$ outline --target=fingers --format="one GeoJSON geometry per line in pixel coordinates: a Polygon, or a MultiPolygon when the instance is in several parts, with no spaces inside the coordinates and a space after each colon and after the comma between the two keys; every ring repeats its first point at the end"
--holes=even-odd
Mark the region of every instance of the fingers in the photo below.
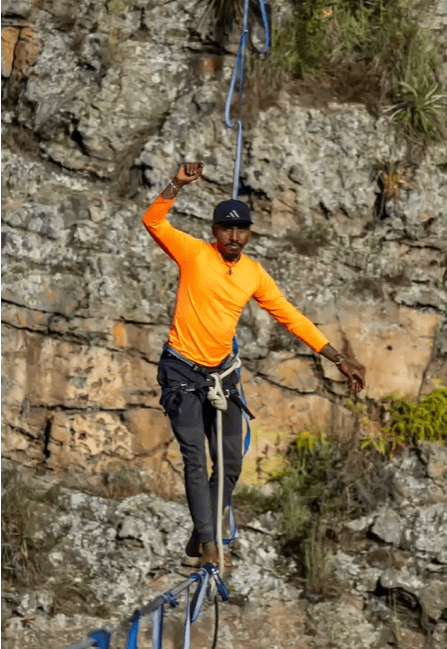
{"type": "Polygon", "coordinates": [[[186,163],[185,166],[185,170],[186,176],[187,176],[194,179],[199,178],[203,170],[203,166],[204,166],[202,162],[197,162],[195,163],[186,163]]]}
{"type": "Polygon", "coordinates": [[[349,380],[349,388],[356,392],[360,392],[365,386],[365,368],[358,363],[346,359],[342,365],[339,369],[349,380]]]}
{"type": "Polygon", "coordinates": [[[198,180],[202,173],[204,165],[202,162],[198,162],[190,163],[189,162],[181,165],[179,170],[177,174],[177,178],[186,184],[198,180]]]}
{"type": "Polygon", "coordinates": [[[350,382],[350,389],[354,391],[355,392],[359,392],[363,389],[363,385],[360,384],[357,380],[353,379],[351,379],[350,382]]]}
{"type": "Polygon", "coordinates": [[[359,392],[364,388],[365,384],[365,382],[364,375],[356,372],[353,372],[349,378],[350,385],[350,389],[354,390],[355,392],[359,392]]]}

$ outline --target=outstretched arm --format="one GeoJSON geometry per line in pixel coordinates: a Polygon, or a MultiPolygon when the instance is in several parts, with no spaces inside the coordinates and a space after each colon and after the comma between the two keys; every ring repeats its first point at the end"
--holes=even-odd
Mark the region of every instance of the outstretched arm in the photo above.
{"type": "Polygon", "coordinates": [[[185,185],[198,180],[202,173],[204,164],[200,162],[196,163],[185,163],[181,165],[176,175],[161,194],[162,198],[169,200],[176,198],[179,190],[185,185]]]}
{"type": "Polygon", "coordinates": [[[365,387],[365,368],[354,360],[346,358],[331,346],[328,340],[316,326],[289,302],[285,299],[273,279],[258,264],[260,276],[259,286],[253,296],[259,305],[266,310],[279,322],[295,335],[317,352],[336,364],[340,372],[348,378],[350,389],[358,392],[365,387]]]}
{"type": "Polygon", "coordinates": [[[354,360],[346,358],[328,343],[319,352],[322,356],[335,363],[342,374],[348,378],[350,389],[356,392],[360,392],[365,386],[365,367],[354,360]]]}

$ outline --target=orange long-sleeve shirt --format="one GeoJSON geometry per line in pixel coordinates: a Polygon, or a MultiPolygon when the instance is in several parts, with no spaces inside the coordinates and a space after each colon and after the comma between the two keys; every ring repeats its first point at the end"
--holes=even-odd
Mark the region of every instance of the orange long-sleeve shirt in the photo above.
{"type": "Polygon", "coordinates": [[[273,280],[259,263],[242,254],[238,262],[231,266],[232,273],[217,249],[217,244],[210,244],[176,229],[165,219],[175,199],[167,200],[159,196],[146,211],[142,220],[149,233],[165,252],[178,264],[180,272],[175,310],[169,336],[169,344],[181,354],[199,364],[210,367],[218,365],[232,351],[232,342],[240,314],[251,297],[290,331],[318,352],[329,342],[312,322],[286,300],[273,280]]]}

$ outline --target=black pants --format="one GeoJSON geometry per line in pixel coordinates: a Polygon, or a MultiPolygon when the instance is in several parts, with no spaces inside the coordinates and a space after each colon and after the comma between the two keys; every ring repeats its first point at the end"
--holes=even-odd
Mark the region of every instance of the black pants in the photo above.
{"type": "MultiPolygon", "coordinates": [[[[218,484],[216,411],[207,398],[207,393],[210,383],[208,376],[223,367],[209,368],[196,365],[192,367],[165,350],[161,356],[158,372],[158,381],[163,389],[160,402],[170,419],[174,434],[179,443],[184,462],[185,485],[188,504],[199,541],[203,543],[216,539],[218,484]],[[205,438],[207,438],[212,465],[212,474],[208,476],[206,461],[205,438]]],[[[228,409],[222,413],[224,472],[224,507],[228,502],[241,472],[242,464],[242,414],[239,405],[228,398],[228,409]]],[[[236,370],[223,380],[224,387],[230,395],[237,393],[236,389],[237,375],[236,370]]]]}

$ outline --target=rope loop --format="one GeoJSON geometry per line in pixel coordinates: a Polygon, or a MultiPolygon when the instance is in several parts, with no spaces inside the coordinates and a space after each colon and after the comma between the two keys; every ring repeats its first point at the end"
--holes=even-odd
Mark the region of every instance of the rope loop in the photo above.
{"type": "Polygon", "coordinates": [[[222,380],[221,376],[217,373],[213,373],[209,375],[214,381],[214,385],[209,387],[207,396],[213,406],[218,410],[222,411],[226,411],[228,406],[226,397],[225,396],[223,388],[222,380]]]}

